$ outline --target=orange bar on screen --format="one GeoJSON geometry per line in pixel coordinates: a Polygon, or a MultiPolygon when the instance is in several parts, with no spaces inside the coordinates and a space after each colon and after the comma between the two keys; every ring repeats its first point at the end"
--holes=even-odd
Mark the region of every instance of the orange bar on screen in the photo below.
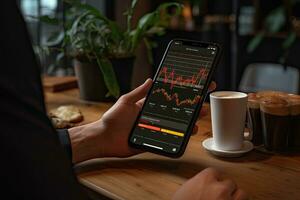
{"type": "Polygon", "coordinates": [[[141,127],[146,128],[152,130],[158,131],[162,130],[158,127],[144,124],[139,123],[138,126],[141,127]]]}

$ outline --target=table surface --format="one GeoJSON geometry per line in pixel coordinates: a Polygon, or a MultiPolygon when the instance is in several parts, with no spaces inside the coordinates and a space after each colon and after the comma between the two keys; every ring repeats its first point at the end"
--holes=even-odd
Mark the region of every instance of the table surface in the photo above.
{"type": "MultiPolygon", "coordinates": [[[[211,126],[210,115],[207,115],[198,122],[199,128],[198,134],[191,137],[185,153],[180,159],[173,159],[149,153],[146,153],[125,159],[112,158],[102,159],[95,159],[81,163],[76,166],[76,172],[81,183],[87,187],[112,199],[170,199],[175,191],[188,179],[207,167],[215,167],[237,182],[239,186],[243,188],[251,195],[252,199],[263,200],[293,200],[300,199],[300,154],[288,155],[271,155],[255,150],[239,158],[218,158],[213,156],[204,149],[201,144],[203,140],[211,136],[211,126]]],[[[63,105],[70,104],[78,106],[81,110],[85,118],[83,123],[88,123],[97,120],[113,103],[95,103],[80,101],[77,89],[73,89],[57,93],[46,92],[46,102],[48,110],[63,105]]]]}

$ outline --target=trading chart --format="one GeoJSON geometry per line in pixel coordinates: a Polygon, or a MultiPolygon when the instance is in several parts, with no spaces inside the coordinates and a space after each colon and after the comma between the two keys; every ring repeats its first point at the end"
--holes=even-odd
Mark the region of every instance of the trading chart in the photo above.
{"type": "Polygon", "coordinates": [[[210,47],[202,48],[194,48],[180,44],[181,43],[174,44],[170,47],[169,51],[164,60],[161,68],[154,83],[151,93],[145,104],[141,117],[131,140],[135,143],[141,144],[163,150],[172,152],[176,152],[181,144],[196,107],[202,97],[202,91],[216,53],[215,49],[210,47]]]}
{"type": "Polygon", "coordinates": [[[178,93],[175,93],[169,94],[167,90],[163,88],[158,88],[151,93],[153,94],[161,94],[164,98],[164,100],[168,102],[172,102],[175,103],[176,106],[181,106],[188,105],[192,106],[198,103],[201,97],[199,96],[201,95],[194,95],[193,99],[188,97],[184,99],[180,99],[180,97],[178,93]]]}

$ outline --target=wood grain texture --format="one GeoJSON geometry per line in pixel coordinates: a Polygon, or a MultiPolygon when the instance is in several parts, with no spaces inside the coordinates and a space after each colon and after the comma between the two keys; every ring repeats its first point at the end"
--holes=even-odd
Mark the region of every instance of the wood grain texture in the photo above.
{"type": "MultiPolygon", "coordinates": [[[[113,199],[170,199],[176,190],[188,179],[207,167],[214,167],[224,172],[229,177],[233,179],[251,195],[252,199],[263,200],[300,200],[300,155],[272,155],[263,153],[255,150],[242,157],[238,158],[221,159],[213,156],[204,150],[201,143],[204,139],[211,136],[211,129],[210,114],[198,121],[199,130],[197,135],[192,136],[185,153],[180,159],[172,159],[160,156],[154,154],[146,153],[125,159],[112,158],[91,160],[80,164],[76,166],[76,171],[80,182],[89,188],[113,199]]],[[[74,90],[76,89],[54,94],[52,93],[46,93],[46,99],[48,108],[56,107],[60,105],[71,104],[78,106],[84,114],[85,119],[83,123],[88,123],[96,120],[113,104],[83,102],[78,99],[78,90],[74,90]]]]}
{"type": "Polygon", "coordinates": [[[77,78],[73,76],[60,77],[50,76],[44,76],[42,79],[44,90],[50,92],[57,92],[74,88],[77,88],[78,86],[77,82],[77,78]]]}
{"type": "Polygon", "coordinates": [[[79,108],[82,113],[84,117],[84,121],[82,121],[79,125],[93,122],[100,118],[104,112],[110,108],[113,104],[114,103],[98,103],[81,100],[79,98],[79,94],[78,89],[72,89],[57,93],[47,92],[45,94],[45,98],[47,110],[49,111],[63,105],[73,105],[79,108]]]}

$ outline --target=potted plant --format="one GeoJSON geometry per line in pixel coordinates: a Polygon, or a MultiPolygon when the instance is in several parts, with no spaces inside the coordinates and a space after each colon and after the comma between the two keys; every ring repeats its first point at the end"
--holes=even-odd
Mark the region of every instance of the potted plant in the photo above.
{"type": "Polygon", "coordinates": [[[296,41],[297,36],[298,32],[297,27],[293,23],[291,13],[292,7],[298,3],[298,0],[293,0],[284,2],[272,10],[267,14],[265,18],[262,22],[262,28],[253,37],[248,44],[247,49],[247,53],[253,53],[257,48],[263,41],[265,37],[270,36],[282,35],[283,41],[281,47],[282,53],[277,61],[282,65],[286,65],[287,60],[289,51],[292,46],[296,41]]]}
{"type": "MultiPolygon", "coordinates": [[[[121,94],[128,92],[130,88],[131,79],[136,50],[139,45],[144,42],[148,50],[149,57],[151,60],[151,50],[155,44],[151,41],[150,37],[154,35],[159,35],[163,34],[172,16],[180,14],[182,8],[181,4],[174,2],[163,3],[155,10],[146,14],[139,19],[135,27],[132,26],[132,19],[138,0],[132,0],[130,6],[124,14],[127,19],[127,28],[124,30],[115,22],[102,15],[100,11],[93,6],[76,1],[66,1],[69,5],[64,26],[65,30],[62,37],[60,33],[51,39],[57,41],[57,36],[63,39],[63,44],[75,59],[75,71],[78,77],[79,86],[81,98],[88,100],[104,100],[109,96],[116,98],[121,94]]],[[[52,23],[57,23],[59,20],[44,15],[41,20],[52,23]]]]}

